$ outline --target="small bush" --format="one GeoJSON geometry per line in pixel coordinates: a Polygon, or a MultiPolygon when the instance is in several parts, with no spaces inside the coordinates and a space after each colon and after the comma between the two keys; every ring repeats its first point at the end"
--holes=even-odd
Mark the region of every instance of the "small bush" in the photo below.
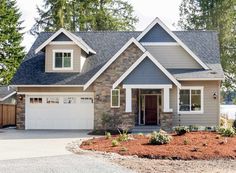
{"type": "Polygon", "coordinates": [[[189,129],[185,126],[176,126],[175,128],[174,126],[174,131],[175,131],[177,135],[183,135],[188,132],[189,132],[189,129]]]}
{"type": "Polygon", "coordinates": [[[105,135],[106,139],[110,139],[111,137],[111,133],[109,132],[105,132],[105,135]]]}
{"type": "Polygon", "coordinates": [[[192,132],[198,131],[199,129],[199,127],[195,125],[190,125],[189,127],[189,131],[192,132]]]}
{"type": "Polygon", "coordinates": [[[120,132],[119,133],[118,141],[123,142],[124,141],[128,141],[129,140],[128,131],[127,130],[123,130],[123,132],[118,131],[120,132]]]}
{"type": "Polygon", "coordinates": [[[113,140],[112,141],[112,147],[115,147],[119,145],[119,142],[115,139],[113,140]]]}
{"type": "Polygon", "coordinates": [[[123,147],[119,150],[122,152],[127,152],[128,150],[128,148],[124,147],[123,147]]]}
{"type": "Polygon", "coordinates": [[[170,135],[156,132],[153,132],[151,135],[149,142],[150,144],[155,145],[161,145],[169,143],[172,139],[172,137],[170,135]]]}
{"type": "Polygon", "coordinates": [[[221,127],[216,131],[222,136],[227,137],[231,137],[235,136],[236,133],[234,128],[232,127],[221,127]]]}
{"type": "Polygon", "coordinates": [[[188,142],[187,138],[185,138],[183,143],[185,144],[183,145],[188,145],[189,142],[188,142]]]}
{"type": "Polygon", "coordinates": [[[235,119],[232,126],[235,128],[236,128],[236,121],[235,119]]]}

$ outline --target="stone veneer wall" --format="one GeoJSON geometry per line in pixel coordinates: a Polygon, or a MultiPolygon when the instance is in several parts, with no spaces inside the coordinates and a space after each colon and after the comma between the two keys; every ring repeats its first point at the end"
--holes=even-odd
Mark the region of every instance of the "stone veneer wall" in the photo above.
{"type": "Polygon", "coordinates": [[[167,130],[171,130],[171,129],[173,125],[173,113],[171,112],[161,112],[160,115],[160,124],[162,129],[167,130]]]}
{"type": "Polygon", "coordinates": [[[16,125],[17,129],[25,129],[25,95],[17,95],[17,99],[16,112],[16,125]]]}
{"type": "Polygon", "coordinates": [[[131,113],[126,113],[125,110],[125,89],[122,89],[119,85],[120,89],[120,108],[111,108],[111,92],[112,86],[119,77],[144,53],[134,44],[131,44],[102,74],[95,80],[92,86],[95,93],[94,110],[95,110],[94,117],[94,129],[105,129],[102,125],[102,115],[105,113],[111,116],[118,116],[122,117],[122,119],[126,127],[131,128],[135,125],[135,115],[137,115],[138,107],[137,102],[137,95],[138,91],[133,89],[132,92],[132,108],[133,108],[131,113]]]}

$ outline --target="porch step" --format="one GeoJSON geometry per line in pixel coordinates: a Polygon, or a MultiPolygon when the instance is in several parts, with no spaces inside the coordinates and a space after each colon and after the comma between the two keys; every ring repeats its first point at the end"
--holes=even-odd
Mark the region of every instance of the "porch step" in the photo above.
{"type": "Polygon", "coordinates": [[[156,126],[155,125],[151,126],[136,126],[132,129],[132,133],[153,133],[151,132],[156,131],[160,130],[160,126],[156,126]]]}

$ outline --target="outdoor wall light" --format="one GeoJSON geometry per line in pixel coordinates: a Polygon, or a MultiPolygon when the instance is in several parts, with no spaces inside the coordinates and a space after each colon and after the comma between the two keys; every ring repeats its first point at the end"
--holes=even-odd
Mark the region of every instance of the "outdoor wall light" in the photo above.
{"type": "Polygon", "coordinates": [[[215,91],[213,94],[213,98],[216,99],[217,97],[217,93],[215,91]]]}
{"type": "Polygon", "coordinates": [[[18,96],[19,100],[23,100],[23,99],[22,95],[20,95],[18,96]]]}

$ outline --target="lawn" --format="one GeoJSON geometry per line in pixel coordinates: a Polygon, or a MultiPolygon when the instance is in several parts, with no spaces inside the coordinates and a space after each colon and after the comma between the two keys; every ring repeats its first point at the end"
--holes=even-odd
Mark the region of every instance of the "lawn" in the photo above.
{"type": "Polygon", "coordinates": [[[150,135],[130,135],[128,141],[119,142],[118,146],[113,146],[112,143],[113,140],[118,138],[119,135],[112,136],[109,138],[104,137],[96,138],[91,139],[83,142],[80,147],[85,150],[89,150],[118,153],[122,155],[136,155],[141,158],[170,159],[179,159],[186,160],[201,159],[205,160],[225,158],[236,159],[236,137],[221,137],[218,133],[214,132],[209,132],[203,131],[201,132],[190,132],[180,136],[171,133],[172,138],[171,142],[167,144],[161,145],[150,145],[149,143],[150,135]]]}

